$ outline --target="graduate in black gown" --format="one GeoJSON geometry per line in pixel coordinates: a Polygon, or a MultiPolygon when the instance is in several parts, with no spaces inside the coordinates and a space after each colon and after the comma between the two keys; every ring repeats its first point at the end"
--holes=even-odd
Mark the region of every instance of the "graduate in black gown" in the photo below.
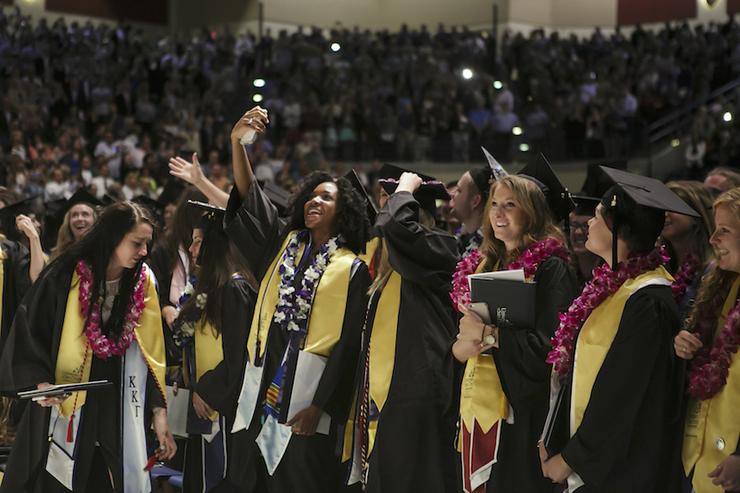
{"type": "Polygon", "coordinates": [[[229,440],[243,373],[246,343],[256,295],[248,270],[223,230],[224,210],[216,207],[209,208],[202,204],[191,206],[201,211],[206,207],[207,212],[193,231],[190,254],[198,274],[199,282],[194,292],[182,307],[174,325],[175,340],[183,355],[182,371],[184,382],[189,389],[192,404],[189,408],[189,436],[185,452],[183,492],[210,491],[225,479],[227,462],[230,457],[229,440]]]}
{"type": "Polygon", "coordinates": [[[307,177],[294,198],[289,221],[282,219],[255,179],[240,137],[251,128],[264,132],[267,116],[258,106],[246,113],[235,126],[232,132],[235,186],[228,204],[225,221],[227,233],[245,257],[260,286],[247,347],[247,361],[234,430],[234,454],[241,454],[240,462],[228,470],[229,481],[249,491],[253,490],[258,471],[243,465],[251,463],[252,455],[261,453],[268,471],[267,491],[281,493],[342,491],[345,477],[340,462],[342,430],[349,413],[370,280],[367,266],[357,258],[367,242],[369,225],[364,202],[345,178],[334,179],[325,173],[315,173],[307,177]]]}
{"type": "Polygon", "coordinates": [[[23,297],[30,287],[31,283],[28,271],[30,258],[28,250],[20,243],[8,239],[0,232],[0,290],[1,307],[0,316],[0,351],[1,351],[17,309],[23,297]]]}
{"type": "Polygon", "coordinates": [[[459,336],[451,350],[457,359],[466,364],[462,385],[460,409],[460,444],[463,460],[463,489],[468,492],[549,492],[553,486],[541,473],[536,447],[547,412],[550,368],[545,359],[550,348],[549,341],[557,327],[558,313],[568,307],[576,292],[576,276],[570,268],[565,238],[555,224],[555,219],[564,219],[572,205],[563,188],[548,166],[525,170],[532,175],[503,177],[492,184],[484,224],[484,242],[478,256],[462,261],[458,269],[453,300],[463,315],[459,323],[459,336]],[[521,302],[532,303],[536,318],[534,327],[502,326],[491,312],[492,323],[486,323],[468,307],[466,274],[524,268],[525,278],[536,283],[535,299],[521,302]]]}
{"type": "Polygon", "coordinates": [[[655,245],[664,224],[666,210],[694,216],[695,212],[657,180],[602,167],[603,172],[616,184],[603,197],[590,224],[586,247],[607,262],[595,271],[594,277],[562,317],[548,360],[553,363],[551,408],[540,449],[543,473],[554,482],[565,484],[568,491],[610,493],[633,492],[669,492],[676,435],[680,433],[679,408],[683,383],[682,367],[673,353],[673,338],[680,326],[677,307],[671,291],[672,279],[663,266],[668,259],[655,245]]]}
{"type": "Polygon", "coordinates": [[[69,491],[90,492],[120,491],[127,492],[150,492],[149,473],[145,470],[153,447],[147,448],[147,431],[153,426],[159,443],[152,458],[166,459],[175,454],[175,445],[168,428],[166,407],[164,399],[164,352],[161,321],[154,280],[143,260],[153,233],[152,221],[146,211],[133,203],[119,203],[108,207],[87,235],[73,245],[44,270],[18,309],[0,360],[0,391],[9,392],[46,387],[50,383],[75,383],[108,379],[113,385],[92,391],[74,393],[67,398],[48,398],[27,406],[20,423],[0,491],[46,493],[69,491]]]}
{"type": "Polygon", "coordinates": [[[347,440],[345,452],[352,457],[350,483],[365,482],[365,491],[383,493],[421,491],[432,493],[454,491],[456,487],[454,441],[457,413],[454,380],[454,364],[449,348],[456,330],[448,295],[453,270],[457,260],[457,244],[454,236],[434,227],[435,198],[445,199],[448,195],[444,186],[430,177],[423,177],[386,164],[379,173],[381,184],[381,209],[375,222],[376,238],[368,249],[374,276],[364,333],[354,413],[348,427],[352,440],[347,440]]]}

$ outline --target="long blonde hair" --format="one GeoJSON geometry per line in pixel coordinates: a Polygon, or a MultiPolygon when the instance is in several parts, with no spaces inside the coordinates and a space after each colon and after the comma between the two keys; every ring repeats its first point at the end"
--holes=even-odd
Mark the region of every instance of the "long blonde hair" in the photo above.
{"type": "MultiPolygon", "coordinates": [[[[737,277],[738,273],[721,269],[715,265],[709,273],[703,278],[696,297],[696,301],[687,320],[686,327],[694,327],[705,314],[704,312],[715,304],[718,299],[724,299],[728,294],[733,281],[737,277]]],[[[718,207],[727,207],[737,221],[740,221],[740,187],[736,187],[723,193],[714,201],[713,207],[716,212],[718,207]]]]}
{"type": "MultiPolygon", "coordinates": [[[[74,236],[72,232],[70,223],[71,219],[71,211],[74,206],[65,213],[62,224],[58,231],[56,244],[55,245],[51,252],[50,260],[53,260],[58,257],[68,249],[75,241],[74,236]]],[[[98,219],[98,212],[96,208],[86,203],[85,204],[92,209],[93,223],[98,219]]]]}
{"type": "MultiPolygon", "coordinates": [[[[393,272],[393,269],[390,263],[388,247],[385,239],[381,238],[374,255],[374,259],[376,267],[376,274],[371,285],[368,290],[368,293],[371,297],[375,292],[380,291],[384,288],[393,272]]],[[[434,217],[425,210],[421,208],[419,210],[419,222],[423,227],[432,228],[435,223],[434,217]]]]}
{"type": "Polygon", "coordinates": [[[514,175],[508,175],[494,182],[491,186],[483,218],[483,240],[480,250],[486,260],[488,269],[492,268],[500,261],[512,261],[530,244],[550,236],[565,244],[565,236],[555,224],[544,194],[533,180],[514,175]],[[525,219],[521,246],[515,251],[507,253],[505,245],[502,241],[495,237],[490,218],[490,210],[495,190],[501,186],[508,188],[513,194],[518,205],[524,213],[525,219]]]}

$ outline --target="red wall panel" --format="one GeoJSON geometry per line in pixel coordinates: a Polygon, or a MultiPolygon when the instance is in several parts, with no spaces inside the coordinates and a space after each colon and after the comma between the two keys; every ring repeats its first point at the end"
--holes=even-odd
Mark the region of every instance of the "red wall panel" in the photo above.
{"type": "Polygon", "coordinates": [[[160,24],[166,24],[168,20],[168,7],[167,0],[129,0],[125,1],[107,0],[46,0],[46,10],[56,12],[106,18],[116,20],[124,20],[160,24]]]}
{"type": "Polygon", "coordinates": [[[627,25],[662,22],[696,17],[697,11],[696,0],[618,0],[618,13],[617,17],[619,25],[627,25]]]}

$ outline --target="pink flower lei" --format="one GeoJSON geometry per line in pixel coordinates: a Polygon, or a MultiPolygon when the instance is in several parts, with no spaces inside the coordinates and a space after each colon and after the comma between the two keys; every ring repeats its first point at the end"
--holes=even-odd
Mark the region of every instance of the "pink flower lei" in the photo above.
{"type": "Polygon", "coordinates": [[[576,340],[582,326],[594,309],[614,293],[627,281],[668,262],[669,258],[665,252],[665,248],[661,246],[647,255],[632,257],[618,265],[618,270],[614,271],[606,263],[593,269],[593,279],[586,284],[580,296],[573,301],[567,312],[559,314],[560,324],[551,341],[553,348],[548,355],[546,362],[553,365],[553,369],[561,379],[567,376],[572,369],[573,353],[576,340]]]}
{"type": "Polygon", "coordinates": [[[700,265],[699,258],[692,254],[688,254],[680,266],[675,276],[675,281],[672,286],[672,292],[677,303],[681,303],[688,288],[694,281],[700,265]]]}
{"type": "Polygon", "coordinates": [[[84,261],[79,261],[76,267],[76,271],[80,279],[79,298],[81,314],[86,319],[84,332],[95,356],[101,359],[106,359],[112,356],[122,356],[135,338],[134,330],[137,326],[139,319],[145,307],[144,292],[146,277],[145,267],[140,270],[131,301],[127,309],[123,326],[123,333],[116,342],[101,333],[101,299],[96,302],[89,312],[90,300],[92,294],[93,276],[90,268],[84,261]]]}
{"type": "Polygon", "coordinates": [[[702,316],[697,317],[698,322],[696,326],[698,334],[704,345],[697,353],[690,363],[688,379],[689,379],[688,392],[692,397],[702,400],[710,399],[720,391],[726,383],[733,355],[737,352],[740,342],[740,302],[737,302],[728,314],[722,330],[714,338],[714,331],[723,301],[721,293],[703,311],[702,316]]]}
{"type": "MultiPolygon", "coordinates": [[[[569,254],[562,242],[551,236],[531,244],[521,253],[517,259],[506,266],[504,270],[524,269],[525,277],[530,278],[534,276],[540,263],[553,256],[569,261],[569,254]]],[[[470,303],[468,276],[474,274],[483,257],[479,250],[473,250],[458,262],[452,281],[452,288],[450,295],[454,307],[457,311],[459,305],[466,305],[470,303]]]]}

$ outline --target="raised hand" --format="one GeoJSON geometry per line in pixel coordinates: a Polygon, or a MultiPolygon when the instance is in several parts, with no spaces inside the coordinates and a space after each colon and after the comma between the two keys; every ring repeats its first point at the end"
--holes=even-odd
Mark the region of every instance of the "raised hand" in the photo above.
{"type": "Polygon", "coordinates": [[[192,154],[192,163],[180,157],[171,157],[169,161],[169,169],[171,175],[188,183],[197,187],[202,183],[205,178],[196,152],[192,154]]]}

